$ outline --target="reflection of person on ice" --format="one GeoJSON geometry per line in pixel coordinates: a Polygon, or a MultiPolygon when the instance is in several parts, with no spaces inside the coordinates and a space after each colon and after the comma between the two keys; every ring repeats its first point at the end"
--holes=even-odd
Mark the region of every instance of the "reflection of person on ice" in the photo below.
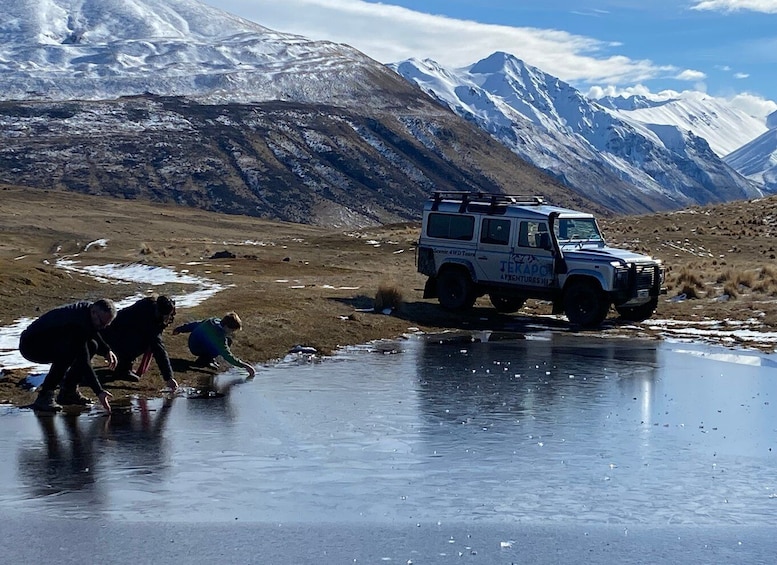
{"type": "Polygon", "coordinates": [[[248,371],[250,379],[254,377],[255,371],[251,365],[234,356],[230,348],[233,334],[242,328],[242,323],[236,312],[230,312],[220,319],[214,317],[204,320],[190,322],[176,327],[173,331],[173,336],[182,333],[190,333],[188,344],[191,353],[197,356],[196,366],[219,368],[215,358],[220,356],[232,365],[244,368],[248,371]]]}
{"type": "Polygon", "coordinates": [[[78,385],[81,381],[90,386],[106,411],[111,412],[109,401],[111,394],[103,389],[91,364],[91,357],[96,354],[103,355],[112,370],[117,364],[116,356],[100,335],[100,331],[109,326],[116,316],[116,307],[109,299],[101,299],[94,302],[84,301],[56,308],[44,314],[30,324],[20,335],[19,351],[24,358],[35,363],[50,363],[51,367],[40,388],[37,398],[31,406],[35,410],[53,412],[61,411],[61,405],[89,406],[92,402],[78,391],[78,385]],[[60,391],[55,400],[55,392],[58,386],[60,391]]]}
{"type": "Polygon", "coordinates": [[[173,372],[168,354],[162,339],[163,330],[173,322],[176,313],[175,302],[165,295],[142,298],[133,304],[119,311],[114,321],[103,333],[103,337],[117,355],[118,362],[113,373],[101,378],[103,382],[119,380],[137,382],[140,376],[132,371],[132,365],[137,357],[148,351],[152,354],[168,387],[174,391],[179,385],[173,377],[173,372]]]}

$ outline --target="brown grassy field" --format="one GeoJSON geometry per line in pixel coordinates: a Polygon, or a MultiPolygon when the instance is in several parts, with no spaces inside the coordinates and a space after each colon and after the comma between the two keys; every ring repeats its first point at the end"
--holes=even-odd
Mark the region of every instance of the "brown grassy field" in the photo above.
{"type": "MultiPolygon", "coordinates": [[[[481,297],[470,314],[456,315],[442,311],[435,301],[422,299],[424,277],[416,272],[414,251],[419,226],[411,223],[358,230],[340,230],[271,222],[249,217],[221,215],[189,208],[0,186],[0,325],[6,326],[23,317],[34,317],[60,304],[105,296],[118,300],[137,293],[185,293],[183,285],[111,284],[56,267],[55,260],[67,258],[81,265],[138,263],[168,267],[223,284],[225,289],[195,308],[179,309],[176,323],[237,311],[245,323],[232,348],[235,353],[251,363],[272,363],[296,345],[315,347],[323,356],[342,346],[398,336],[413,328],[430,332],[451,329],[506,329],[518,331],[541,315],[547,327],[570,332],[563,318],[550,317],[548,304],[530,301],[517,315],[500,315],[481,297]],[[390,315],[372,311],[398,305],[390,315]],[[105,246],[87,244],[105,238],[105,246]]],[[[773,351],[774,345],[757,337],[739,338],[732,330],[743,327],[768,332],[777,327],[777,271],[772,233],[777,215],[777,197],[669,213],[611,219],[601,223],[609,243],[657,256],[668,266],[667,290],[652,321],[638,325],[621,323],[614,311],[599,333],[655,337],[672,334],[662,320],[675,320],[679,326],[717,329],[705,339],[773,351]],[[687,300],[672,300],[681,293],[687,300]]],[[[185,336],[166,335],[165,340],[180,384],[202,387],[213,374],[189,367],[185,336]]],[[[19,386],[27,371],[2,369],[0,402],[22,405],[31,402],[35,394],[19,386]]],[[[154,364],[140,384],[116,383],[107,386],[115,398],[131,395],[157,396],[163,384],[154,364]]]]}

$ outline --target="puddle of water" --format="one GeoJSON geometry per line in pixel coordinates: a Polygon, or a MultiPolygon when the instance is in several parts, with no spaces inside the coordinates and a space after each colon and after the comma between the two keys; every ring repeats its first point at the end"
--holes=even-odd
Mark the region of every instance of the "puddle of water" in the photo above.
{"type": "Polygon", "coordinates": [[[429,521],[613,524],[771,524],[777,504],[775,410],[777,374],[772,357],[698,345],[619,339],[590,339],[544,332],[529,339],[508,335],[491,335],[488,342],[472,341],[470,336],[406,340],[389,346],[351,348],[318,363],[305,359],[261,370],[250,383],[225,374],[214,391],[132,404],[108,418],[96,411],[79,415],[37,416],[29,411],[6,408],[1,413],[0,506],[10,511],[64,516],[181,522],[411,523],[429,521]]]}

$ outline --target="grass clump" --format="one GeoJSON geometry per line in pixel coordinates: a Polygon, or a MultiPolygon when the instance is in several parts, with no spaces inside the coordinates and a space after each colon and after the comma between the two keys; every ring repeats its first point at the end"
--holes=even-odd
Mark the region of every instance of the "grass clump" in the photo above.
{"type": "Polygon", "coordinates": [[[403,296],[401,290],[395,285],[384,284],[378,287],[376,294],[373,307],[375,312],[382,312],[388,309],[397,311],[401,309],[403,302],[403,296]]]}
{"type": "Polygon", "coordinates": [[[678,295],[684,295],[690,299],[700,298],[700,293],[706,286],[704,281],[698,272],[698,269],[692,269],[684,267],[676,277],[672,286],[674,288],[680,288],[678,295]]]}
{"type": "Polygon", "coordinates": [[[739,291],[738,286],[735,281],[728,281],[724,284],[723,291],[723,295],[728,295],[731,299],[735,299],[739,297],[739,291]]]}

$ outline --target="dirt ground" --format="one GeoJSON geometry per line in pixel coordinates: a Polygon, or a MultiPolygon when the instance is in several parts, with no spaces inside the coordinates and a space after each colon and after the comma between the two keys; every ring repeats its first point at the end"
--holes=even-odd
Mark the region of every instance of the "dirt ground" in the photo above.
{"type": "MultiPolygon", "coordinates": [[[[0,326],[9,326],[19,319],[36,317],[51,308],[78,300],[105,297],[120,300],[137,293],[183,294],[193,289],[184,285],[118,284],[105,282],[60,268],[56,260],[67,259],[80,265],[137,264],[167,267],[219,283],[226,288],[196,307],[179,309],[175,324],[236,311],[245,325],[233,344],[233,353],[254,364],[269,363],[284,357],[296,344],[314,348],[323,356],[342,346],[399,336],[415,329],[432,332],[456,328],[520,331],[541,316],[544,325],[570,332],[564,317],[551,317],[548,303],[531,301],[516,315],[499,315],[484,296],[467,315],[445,313],[434,300],[422,299],[425,278],[415,271],[415,247],[419,225],[407,224],[356,230],[327,229],[127,200],[0,186],[0,326]],[[388,315],[373,310],[380,286],[392,288],[402,296],[402,306],[388,315]]],[[[654,319],[736,326],[739,322],[756,323],[762,332],[774,331],[777,322],[777,271],[771,230],[777,217],[777,197],[672,213],[620,218],[601,222],[609,243],[645,252],[661,259],[668,267],[668,294],[662,298],[654,319]],[[673,299],[682,293],[688,300],[673,299]]],[[[214,372],[191,367],[185,335],[173,336],[168,330],[164,337],[178,382],[196,388],[212,377],[214,372]]],[[[21,386],[27,370],[0,368],[0,403],[29,404],[36,394],[21,386]]],[[[118,382],[107,385],[115,400],[134,395],[157,396],[164,385],[154,363],[139,384],[118,382]]],[[[646,336],[661,336],[650,324],[634,325],[620,321],[613,310],[600,333],[646,336]]],[[[755,338],[743,343],[738,337],[724,343],[773,350],[774,346],[755,338]]]]}

